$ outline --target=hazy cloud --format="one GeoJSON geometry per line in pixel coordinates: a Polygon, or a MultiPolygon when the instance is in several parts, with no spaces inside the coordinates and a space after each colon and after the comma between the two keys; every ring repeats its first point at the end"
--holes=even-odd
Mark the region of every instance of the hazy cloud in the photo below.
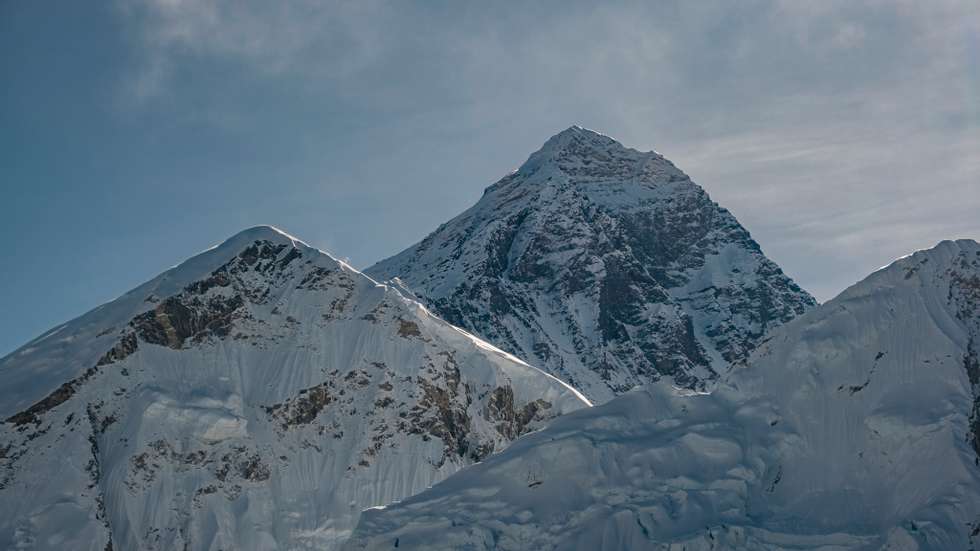
{"type": "Polygon", "coordinates": [[[596,129],[639,149],[656,149],[678,164],[741,220],[768,253],[805,287],[824,300],[894,258],[946,238],[980,236],[980,2],[962,1],[747,0],[738,2],[545,1],[535,2],[236,0],[118,0],[112,5],[69,3],[57,10],[36,2],[0,3],[0,66],[8,75],[0,108],[0,150],[10,190],[0,206],[0,271],[8,283],[0,293],[10,321],[0,324],[0,353],[138,284],[164,268],[246,226],[271,222],[362,267],[408,246],[477,200],[484,188],[520,164],[551,135],[574,123],[596,129]],[[18,237],[30,226],[32,239],[18,237]]]}
{"type": "Polygon", "coordinates": [[[119,5],[120,11],[137,28],[136,39],[143,48],[141,64],[131,76],[131,90],[141,99],[163,94],[178,76],[181,64],[213,60],[240,65],[262,77],[276,77],[286,73],[303,72],[307,78],[344,78],[381,53],[379,48],[384,41],[379,29],[383,14],[372,1],[357,2],[292,0],[280,2],[238,2],[230,0],[123,0],[119,5]]]}
{"type": "MultiPolygon", "coordinates": [[[[385,132],[465,136],[482,147],[518,134],[523,144],[536,144],[571,122],[593,126],[633,146],[659,148],[734,211],[787,270],[824,300],[884,260],[945,237],[980,234],[969,213],[980,207],[978,128],[980,7],[974,2],[895,2],[585,3],[565,2],[483,6],[469,3],[357,3],[130,0],[121,10],[137,25],[145,64],[134,73],[135,93],[144,99],[167,93],[194,95],[194,81],[181,79],[176,68],[193,63],[219,64],[244,81],[272,78],[325,95],[320,100],[388,116],[374,123],[385,132]]],[[[404,219],[418,237],[455,212],[447,209],[431,220],[404,219]]],[[[438,196],[439,183],[418,190],[438,196]]],[[[523,160],[519,154],[498,175],[523,160]]],[[[475,188],[491,182],[467,180],[475,188]]]]}

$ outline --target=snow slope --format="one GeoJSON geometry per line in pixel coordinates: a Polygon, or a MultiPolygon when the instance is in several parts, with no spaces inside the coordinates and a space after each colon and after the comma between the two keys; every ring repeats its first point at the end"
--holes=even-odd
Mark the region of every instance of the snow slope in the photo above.
{"type": "Polygon", "coordinates": [[[347,549],[690,549],[865,549],[918,550],[975,549],[980,531],[980,471],[978,456],[980,360],[980,245],[973,241],[944,241],[933,249],[914,253],[875,273],[831,301],[781,327],[711,393],[696,392],[660,382],[597,407],[567,415],[545,429],[518,440],[505,451],[459,473],[417,496],[364,514],[347,549]]]}
{"type": "Polygon", "coordinates": [[[405,251],[366,270],[373,277],[407,287],[440,316],[545,369],[599,402],[665,375],[688,387],[698,388],[746,357],[767,331],[811,308],[816,302],[769,260],[738,221],[669,161],[655,152],[638,152],[594,131],[572,127],[551,138],[516,171],[488,188],[478,203],[405,251]]]}
{"type": "Polygon", "coordinates": [[[332,549],[347,537],[362,509],[413,494],[497,450],[552,417],[587,406],[587,402],[569,386],[429,314],[421,305],[272,227],[257,227],[243,232],[115,300],[42,336],[0,361],[0,531],[1,549],[332,549]]]}

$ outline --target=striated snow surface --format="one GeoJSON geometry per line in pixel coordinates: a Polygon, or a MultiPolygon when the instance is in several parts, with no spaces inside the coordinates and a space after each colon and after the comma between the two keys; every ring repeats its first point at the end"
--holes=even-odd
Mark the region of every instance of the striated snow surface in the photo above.
{"type": "Polygon", "coordinates": [[[972,240],[944,241],[931,250],[916,252],[869,276],[834,299],[781,327],[709,394],[660,382],[624,395],[598,407],[569,414],[543,430],[521,438],[508,449],[409,499],[364,513],[347,549],[546,549],[579,550],[658,549],[715,550],[727,549],[922,550],[976,549],[980,532],[980,434],[980,355],[980,246],[972,240]]]}
{"type": "Polygon", "coordinates": [[[257,227],[243,232],[115,300],[40,337],[0,361],[0,549],[243,549],[334,549],[348,536],[362,509],[411,495],[506,446],[510,441],[558,415],[589,405],[569,386],[429,314],[423,306],[272,227],[257,227]]]}

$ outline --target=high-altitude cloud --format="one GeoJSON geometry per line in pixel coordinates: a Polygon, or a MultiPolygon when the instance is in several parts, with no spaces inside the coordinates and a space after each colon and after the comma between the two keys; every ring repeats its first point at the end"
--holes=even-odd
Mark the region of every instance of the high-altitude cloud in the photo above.
{"type": "Polygon", "coordinates": [[[0,158],[9,194],[0,206],[0,277],[11,291],[0,292],[10,323],[0,325],[0,350],[9,350],[50,327],[132,287],[181,255],[246,226],[274,222],[364,266],[406,247],[476,201],[483,188],[518,166],[551,135],[573,124],[596,129],[638,149],[658,149],[737,215],[770,257],[822,301],[890,259],[949,237],[980,237],[980,101],[980,5],[975,1],[904,1],[587,2],[574,0],[526,3],[257,0],[117,0],[114,4],[50,10],[38,3],[0,3],[0,67],[8,77],[0,107],[0,158]],[[17,237],[29,223],[38,248],[17,237]],[[148,251],[123,259],[118,249],[148,251]],[[71,288],[55,275],[74,273],[71,288]]]}
{"type": "MultiPolygon", "coordinates": [[[[157,95],[195,96],[194,82],[181,79],[179,67],[221,64],[236,80],[280,80],[313,92],[305,101],[337,102],[389,116],[377,126],[408,134],[444,135],[430,142],[430,162],[438,162],[440,141],[466,135],[474,144],[508,151],[511,167],[537,142],[571,123],[583,123],[637,147],[657,147],[739,215],[768,251],[824,300],[874,265],[942,238],[978,234],[980,227],[968,214],[980,207],[978,127],[980,7],[970,2],[825,3],[755,2],[747,4],[555,3],[501,7],[390,3],[243,2],[156,0],[124,4],[124,13],[137,23],[145,63],[129,77],[145,102],[157,95]],[[506,147],[516,136],[524,148],[506,147]]],[[[457,186],[462,178],[473,191],[490,182],[450,172],[442,182],[412,183],[422,196],[436,197],[441,186],[457,186]]],[[[455,212],[447,207],[436,219],[411,221],[405,239],[418,237],[455,212]]]]}

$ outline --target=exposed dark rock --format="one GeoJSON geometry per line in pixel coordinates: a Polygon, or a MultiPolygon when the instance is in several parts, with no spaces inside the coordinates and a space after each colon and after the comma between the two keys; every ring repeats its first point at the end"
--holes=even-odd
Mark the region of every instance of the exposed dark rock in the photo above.
{"type": "Polygon", "coordinates": [[[97,362],[96,366],[104,366],[124,359],[136,351],[138,347],[138,341],[135,333],[127,333],[124,337],[97,362]]]}
{"type": "Polygon", "coordinates": [[[763,255],[757,243],[739,223],[670,162],[655,153],[630,150],[608,138],[584,130],[555,149],[546,146],[517,171],[489,187],[477,205],[436,230],[411,249],[366,270],[375,279],[397,278],[441,317],[542,368],[590,394],[591,385],[605,398],[667,375],[683,386],[702,387],[722,370],[745,360],[769,330],[815,306],[815,301],[763,255]],[[703,288],[691,288],[703,279],[703,288]]]}
{"type": "Polygon", "coordinates": [[[416,337],[422,336],[418,326],[415,322],[404,320],[399,320],[398,336],[405,338],[416,337]]]}
{"type": "Polygon", "coordinates": [[[552,407],[550,403],[541,399],[536,400],[525,405],[519,409],[515,408],[513,388],[509,387],[498,387],[491,392],[485,414],[487,418],[496,421],[496,429],[503,435],[512,440],[525,433],[529,424],[535,419],[540,411],[546,410],[552,407]]]}
{"type": "Polygon", "coordinates": [[[420,377],[415,383],[422,389],[423,395],[418,405],[411,415],[414,422],[413,428],[410,432],[427,434],[441,439],[445,445],[447,454],[465,457],[469,449],[468,436],[471,432],[471,420],[465,408],[456,401],[457,389],[451,387],[441,388],[420,377]]]}
{"type": "Polygon", "coordinates": [[[207,302],[186,300],[183,296],[169,297],[154,309],[135,318],[133,324],[140,338],[146,342],[176,349],[181,349],[187,339],[201,340],[209,336],[225,337],[230,333],[234,313],[245,304],[241,296],[237,295],[230,298],[220,297],[211,297],[207,302]]]}
{"type": "Polygon", "coordinates": [[[980,355],[977,348],[977,341],[980,337],[980,278],[975,273],[980,266],[979,260],[961,255],[958,261],[959,267],[949,270],[950,286],[948,300],[958,318],[970,328],[971,334],[963,361],[963,366],[971,385],[973,396],[967,439],[976,454],[975,463],[980,467],[980,355]]]}
{"type": "Polygon", "coordinates": [[[330,383],[326,382],[316,386],[301,390],[297,396],[279,404],[265,407],[266,414],[279,421],[283,430],[300,425],[312,423],[317,417],[333,400],[329,390],[330,383]]]}
{"type": "Polygon", "coordinates": [[[262,460],[260,454],[254,454],[239,464],[239,471],[243,479],[255,482],[260,482],[268,480],[270,476],[270,468],[262,460]]]}
{"type": "Polygon", "coordinates": [[[97,368],[93,367],[88,369],[80,376],[64,384],[40,401],[29,407],[28,409],[11,416],[4,421],[13,424],[16,426],[21,426],[29,423],[40,424],[40,420],[39,416],[47,412],[63,403],[73,396],[83,384],[97,373],[97,368]]]}

